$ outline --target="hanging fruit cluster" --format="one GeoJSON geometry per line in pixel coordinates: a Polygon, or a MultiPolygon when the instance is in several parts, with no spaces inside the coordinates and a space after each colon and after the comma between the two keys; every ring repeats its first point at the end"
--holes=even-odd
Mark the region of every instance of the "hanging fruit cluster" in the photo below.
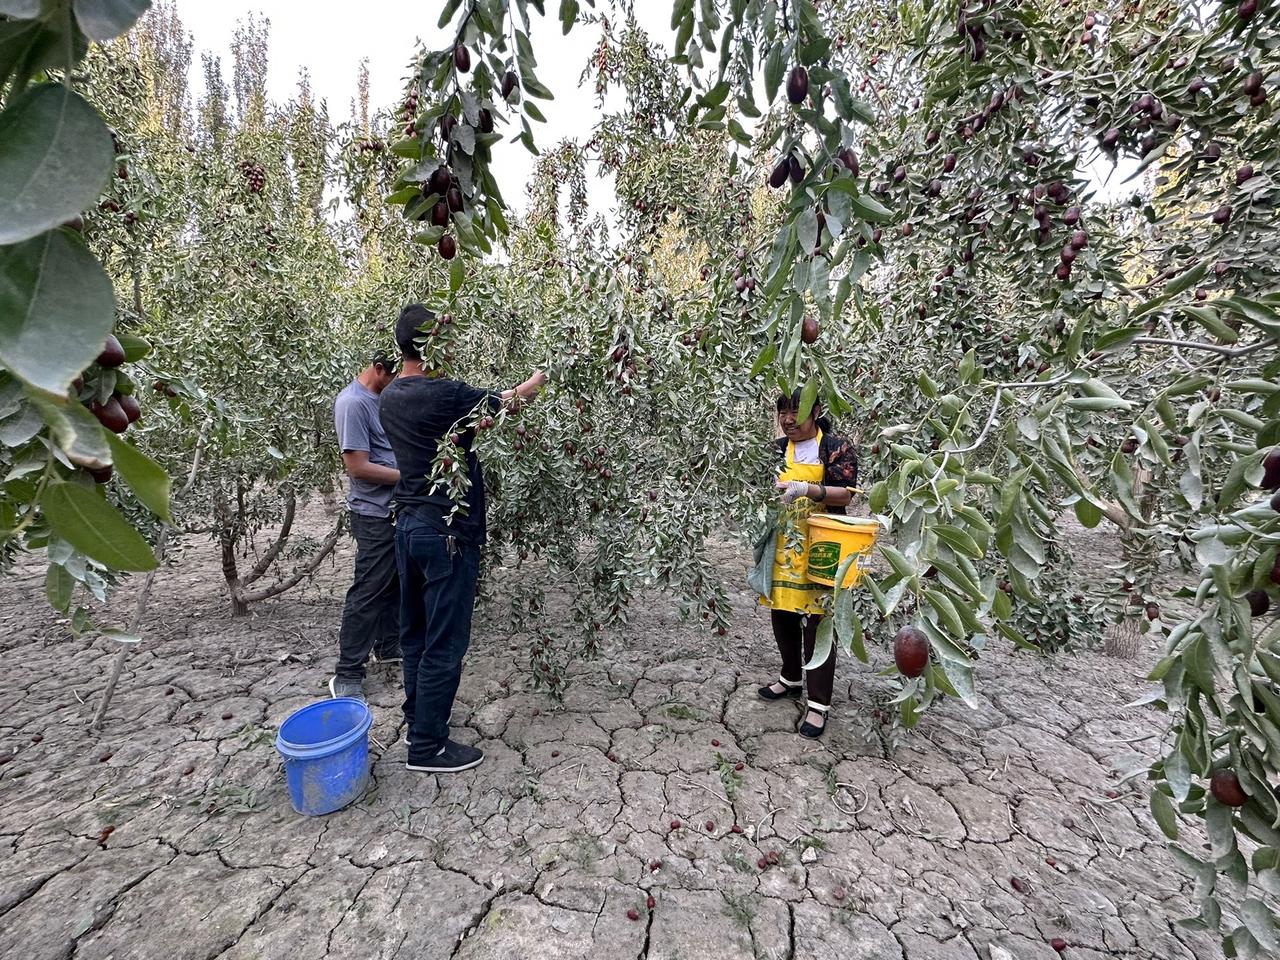
{"type": "Polygon", "coordinates": [[[266,186],[266,171],[260,162],[248,160],[242,160],[239,165],[240,172],[250,192],[260,195],[266,186]]]}
{"type": "MultiPolygon", "coordinates": [[[[89,410],[102,426],[116,434],[124,434],[131,425],[141,419],[141,408],[135,393],[135,383],[121,367],[127,362],[141,359],[151,348],[143,338],[122,334],[120,338],[110,334],[94,364],[72,383],[72,394],[89,410]]],[[[107,483],[113,476],[113,467],[109,464],[89,471],[97,483],[107,483]]]]}
{"type": "Polygon", "coordinates": [[[492,252],[492,240],[508,232],[504,202],[490,168],[492,147],[503,139],[495,128],[502,118],[522,125],[516,138],[536,155],[530,122],[546,122],[543,114],[527,97],[549,100],[553,95],[533,74],[536,63],[528,36],[529,22],[524,5],[494,5],[446,3],[438,24],[444,28],[464,8],[453,42],[446,48],[423,54],[400,111],[398,129],[404,137],[391,145],[393,153],[408,160],[388,201],[403,206],[405,218],[418,224],[429,220],[415,236],[417,243],[434,246],[442,259],[453,260],[461,249],[479,254],[492,252]]]}

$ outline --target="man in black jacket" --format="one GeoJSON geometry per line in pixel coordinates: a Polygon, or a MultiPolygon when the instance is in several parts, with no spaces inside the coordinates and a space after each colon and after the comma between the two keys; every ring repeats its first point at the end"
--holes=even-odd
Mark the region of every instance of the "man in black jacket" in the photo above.
{"type": "Polygon", "coordinates": [[[477,421],[496,412],[503,401],[532,399],[546,385],[546,375],[539,371],[517,387],[501,392],[486,391],[424,370],[418,343],[423,328],[433,326],[436,316],[419,303],[404,307],[397,324],[396,339],[403,357],[403,371],[380,395],[380,416],[401,474],[392,496],[397,509],[396,552],[401,588],[400,624],[405,690],[404,712],[409,725],[407,766],[410,770],[441,773],[462,771],[479,765],[484,758],[481,750],[449,740],[448,720],[460,680],[463,658],[468,648],[482,545],[485,540],[485,490],[479,463],[471,448],[477,421]],[[464,510],[459,510],[446,487],[430,480],[440,443],[454,433],[464,454],[469,483],[464,510]]]}

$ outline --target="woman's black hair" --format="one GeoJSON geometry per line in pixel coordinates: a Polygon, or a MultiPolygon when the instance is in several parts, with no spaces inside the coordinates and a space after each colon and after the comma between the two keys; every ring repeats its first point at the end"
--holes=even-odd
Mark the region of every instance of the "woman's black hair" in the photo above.
{"type": "MultiPolygon", "coordinates": [[[[776,409],[780,412],[786,409],[798,409],[801,403],[802,390],[798,387],[790,395],[784,394],[779,394],[776,400],[776,409]]],[[[830,433],[833,428],[831,421],[824,415],[820,414],[816,419],[816,425],[825,433],[830,433]]],[[[814,410],[821,410],[822,406],[821,401],[817,400],[814,405],[814,410]]]]}

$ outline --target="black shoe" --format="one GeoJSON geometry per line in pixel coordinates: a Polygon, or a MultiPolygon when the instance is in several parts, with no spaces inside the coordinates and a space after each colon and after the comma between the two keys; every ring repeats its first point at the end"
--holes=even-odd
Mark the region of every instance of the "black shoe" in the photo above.
{"type": "Polygon", "coordinates": [[[808,711],[806,711],[805,720],[798,726],[798,733],[803,737],[816,740],[822,737],[825,732],[828,721],[825,711],[812,711],[824,715],[824,722],[822,726],[817,726],[810,723],[807,719],[808,711]]]}
{"type": "Polygon", "coordinates": [[[333,698],[353,698],[365,701],[362,681],[346,679],[335,676],[330,679],[328,686],[333,698]]]}
{"type": "Polygon", "coordinates": [[[772,689],[772,683],[759,688],[757,692],[760,697],[768,701],[773,701],[786,698],[795,699],[799,699],[802,695],[802,686],[799,684],[792,686],[784,684],[787,688],[784,692],[778,692],[772,689]]]}
{"type": "Polygon", "coordinates": [[[411,746],[406,768],[411,771],[419,772],[452,773],[464,771],[478,766],[484,759],[484,751],[446,739],[445,744],[433,755],[417,751],[411,746]]]}

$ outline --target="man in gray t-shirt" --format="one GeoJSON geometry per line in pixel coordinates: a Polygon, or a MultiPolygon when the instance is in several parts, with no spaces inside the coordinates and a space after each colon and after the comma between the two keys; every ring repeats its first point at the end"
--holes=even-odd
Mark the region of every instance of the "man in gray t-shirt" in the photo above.
{"type": "Polygon", "coordinates": [[[345,599],[339,638],[339,656],[330,687],[332,695],[363,698],[363,679],[370,654],[382,662],[399,662],[399,588],[395,552],[395,524],[390,505],[393,488],[399,478],[396,461],[379,418],[379,396],[396,375],[396,362],[384,353],[377,353],[361,374],[338,394],[334,407],[335,428],[348,481],[347,501],[352,532],[357,544],[354,579],[345,599]]]}

